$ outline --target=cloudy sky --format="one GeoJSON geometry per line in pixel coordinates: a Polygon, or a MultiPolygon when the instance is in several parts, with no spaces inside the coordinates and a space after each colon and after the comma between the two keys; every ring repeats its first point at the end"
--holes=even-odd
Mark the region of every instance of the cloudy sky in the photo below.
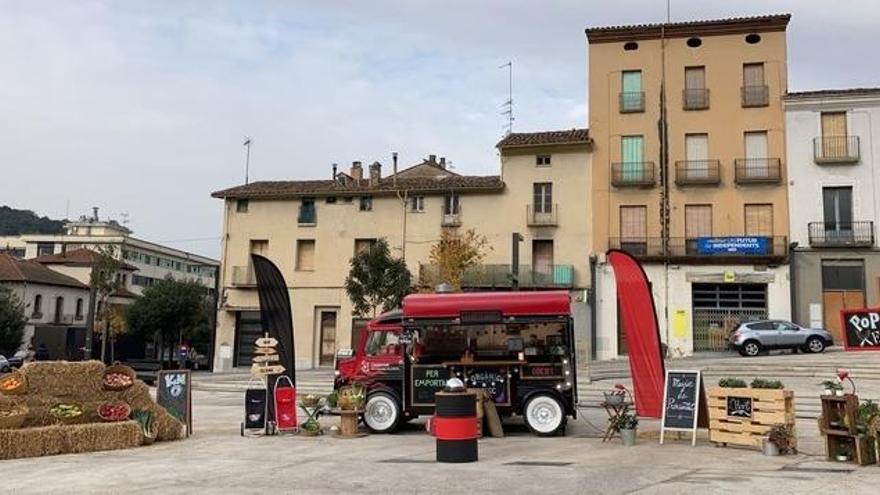
{"type": "MultiPolygon", "coordinates": [[[[389,162],[390,152],[399,151],[402,164],[411,164],[430,153],[447,156],[460,173],[495,173],[498,167],[494,146],[505,130],[499,107],[507,97],[507,73],[497,67],[511,59],[514,67],[515,131],[584,126],[587,118],[585,27],[661,21],[666,17],[664,0],[578,1],[463,0],[277,1],[86,1],[0,0],[0,165],[0,203],[59,218],[84,214],[94,205],[117,220],[125,212],[138,236],[207,255],[220,254],[221,204],[209,192],[244,182],[244,135],[252,135],[251,180],[330,177],[330,163],[348,164],[353,160],[389,162]]],[[[873,0],[737,0],[672,0],[673,21],[789,12],[789,85],[791,90],[880,85],[879,1],[873,0]]]]}

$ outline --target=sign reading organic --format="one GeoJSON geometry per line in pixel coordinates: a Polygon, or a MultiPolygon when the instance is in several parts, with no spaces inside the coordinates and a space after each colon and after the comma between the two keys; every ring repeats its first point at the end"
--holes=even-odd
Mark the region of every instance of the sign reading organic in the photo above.
{"type": "Polygon", "coordinates": [[[443,366],[416,365],[412,367],[412,401],[413,405],[433,405],[435,402],[434,394],[444,388],[447,381],[451,376],[448,368],[443,366]]]}
{"type": "Polygon", "coordinates": [[[764,255],[769,254],[769,237],[750,236],[748,237],[700,237],[697,241],[698,252],[702,255],[764,255]]]}
{"type": "Polygon", "coordinates": [[[506,405],[509,403],[509,394],[508,367],[476,367],[467,369],[466,384],[469,388],[480,388],[486,391],[495,404],[506,405]]]}
{"type": "Polygon", "coordinates": [[[159,371],[157,378],[157,403],[162,406],[174,417],[179,421],[186,426],[187,435],[192,433],[192,421],[191,412],[192,408],[191,389],[191,375],[189,370],[174,370],[170,371],[159,371]]]}
{"type": "Polygon", "coordinates": [[[844,329],[844,344],[846,350],[880,350],[880,308],[863,308],[861,309],[850,309],[841,311],[842,328],[844,329]]]}
{"type": "Polygon", "coordinates": [[[726,413],[728,417],[745,418],[752,418],[752,397],[743,397],[727,396],[727,409],[726,413]]]}
{"type": "Polygon", "coordinates": [[[701,371],[679,371],[667,370],[665,383],[663,409],[663,416],[661,422],[661,434],[660,441],[661,445],[664,439],[664,430],[685,431],[693,431],[693,437],[692,444],[695,444],[701,388],[701,371]]]}

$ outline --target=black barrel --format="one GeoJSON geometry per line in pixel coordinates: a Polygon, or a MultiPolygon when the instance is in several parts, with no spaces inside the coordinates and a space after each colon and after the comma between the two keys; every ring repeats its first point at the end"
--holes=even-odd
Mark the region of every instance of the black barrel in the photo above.
{"type": "Polygon", "coordinates": [[[435,397],[436,406],[433,421],[433,428],[436,439],[436,462],[458,463],[478,461],[478,424],[476,404],[476,394],[469,392],[436,392],[435,397]]]}

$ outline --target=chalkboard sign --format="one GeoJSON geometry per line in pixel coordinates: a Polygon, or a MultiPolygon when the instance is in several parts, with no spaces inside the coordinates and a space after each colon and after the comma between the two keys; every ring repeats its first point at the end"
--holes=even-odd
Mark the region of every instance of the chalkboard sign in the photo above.
{"type": "Polygon", "coordinates": [[[662,445],[664,437],[663,430],[688,431],[693,431],[692,444],[695,444],[700,402],[700,395],[702,387],[700,371],[667,370],[665,382],[664,397],[660,442],[662,445]]]}
{"type": "Polygon", "coordinates": [[[880,351],[880,308],[861,308],[841,311],[842,328],[844,328],[844,342],[845,350],[849,351],[856,350],[871,350],[880,351]]]}
{"type": "Polygon", "coordinates": [[[741,397],[727,396],[727,417],[746,418],[752,418],[752,397],[741,397]]]}
{"type": "Polygon", "coordinates": [[[423,405],[430,406],[435,404],[434,394],[444,388],[448,379],[450,378],[450,372],[448,368],[444,366],[414,365],[412,368],[412,385],[411,390],[412,404],[416,406],[423,405]]]}
{"type": "Polygon", "coordinates": [[[510,405],[510,395],[508,371],[508,367],[469,367],[466,373],[466,386],[469,388],[479,388],[485,390],[488,395],[496,405],[510,405]]]}
{"type": "Polygon", "coordinates": [[[192,421],[191,412],[192,408],[191,389],[191,375],[189,370],[176,370],[164,371],[158,371],[156,384],[157,386],[157,400],[158,404],[165,408],[170,414],[186,426],[186,431],[187,435],[192,434],[192,421]]]}

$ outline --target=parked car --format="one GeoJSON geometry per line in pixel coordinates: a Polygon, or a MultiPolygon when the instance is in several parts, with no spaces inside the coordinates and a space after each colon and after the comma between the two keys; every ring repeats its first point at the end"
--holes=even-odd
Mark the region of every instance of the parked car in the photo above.
{"type": "Polygon", "coordinates": [[[13,368],[20,368],[23,364],[28,351],[23,350],[19,350],[12,356],[8,358],[9,365],[13,368]]]}
{"type": "Polygon", "coordinates": [[[807,328],[788,321],[778,320],[760,320],[742,323],[730,337],[730,345],[742,355],[750,357],[756,356],[765,350],[774,349],[784,349],[801,350],[805,352],[818,353],[823,352],[827,346],[833,345],[833,337],[827,330],[807,328]]]}
{"type": "Polygon", "coordinates": [[[9,362],[5,356],[1,355],[0,356],[0,373],[5,373],[10,371],[11,370],[11,366],[9,362]]]}

